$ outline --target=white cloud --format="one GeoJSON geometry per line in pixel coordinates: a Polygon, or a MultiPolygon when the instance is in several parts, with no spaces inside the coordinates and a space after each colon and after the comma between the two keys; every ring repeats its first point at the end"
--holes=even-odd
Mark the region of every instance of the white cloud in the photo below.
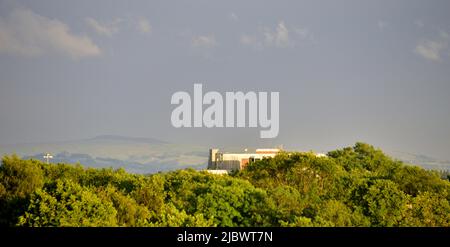
{"type": "Polygon", "coordinates": [[[284,48],[289,47],[295,45],[296,42],[306,40],[313,40],[313,36],[307,28],[302,28],[296,27],[288,28],[284,21],[280,21],[275,28],[265,27],[259,28],[257,33],[253,35],[245,34],[241,35],[240,40],[239,40],[241,44],[254,47],[258,49],[261,49],[265,47],[271,47],[284,48]]]}
{"type": "Polygon", "coordinates": [[[85,20],[89,27],[90,27],[97,33],[101,35],[109,36],[110,37],[114,34],[119,32],[119,26],[122,22],[126,22],[126,27],[131,27],[143,34],[148,34],[152,32],[152,27],[147,19],[143,17],[135,18],[131,19],[129,18],[121,19],[123,18],[118,18],[108,23],[102,22],[104,23],[98,21],[93,18],[86,18],[85,20]]]}
{"type": "Polygon", "coordinates": [[[263,31],[265,42],[268,46],[285,47],[286,47],[290,44],[289,31],[283,21],[279,22],[275,30],[273,31],[266,27],[263,31]]]}
{"type": "Polygon", "coordinates": [[[208,35],[204,35],[196,36],[192,38],[192,45],[195,47],[211,48],[217,46],[218,44],[218,43],[215,38],[214,35],[210,34],[208,35]]]}
{"type": "Polygon", "coordinates": [[[442,53],[448,52],[449,40],[449,34],[443,31],[440,31],[439,36],[439,37],[433,40],[429,39],[423,40],[418,43],[414,50],[415,53],[430,61],[441,61],[442,59],[442,53]]]}
{"type": "Polygon", "coordinates": [[[137,22],[137,29],[142,33],[151,33],[152,28],[149,22],[146,18],[141,17],[137,22]]]}
{"type": "Polygon", "coordinates": [[[440,61],[441,59],[441,53],[446,47],[447,46],[443,43],[429,40],[425,40],[417,45],[415,49],[415,52],[420,55],[426,59],[433,61],[440,61]]]}
{"type": "Polygon", "coordinates": [[[58,53],[75,58],[94,56],[98,56],[101,52],[99,48],[88,36],[76,35],[71,33],[68,26],[64,23],[58,20],[49,18],[36,14],[30,10],[26,9],[15,9],[7,18],[0,18],[0,53],[7,53],[34,56],[50,52],[58,53]]]}
{"type": "Polygon", "coordinates": [[[239,18],[236,13],[232,12],[231,12],[228,17],[231,21],[238,21],[239,19],[239,18]]]}
{"type": "Polygon", "coordinates": [[[117,19],[109,23],[101,23],[93,18],[89,18],[91,17],[85,19],[86,23],[95,31],[99,34],[102,35],[111,36],[119,31],[119,27],[118,26],[121,21],[122,23],[122,20],[121,19],[117,19]]]}

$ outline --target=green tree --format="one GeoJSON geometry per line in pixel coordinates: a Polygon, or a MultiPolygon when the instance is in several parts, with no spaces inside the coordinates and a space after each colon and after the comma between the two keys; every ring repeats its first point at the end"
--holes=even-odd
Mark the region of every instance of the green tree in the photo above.
{"type": "Polygon", "coordinates": [[[326,225],[335,227],[354,226],[369,226],[370,224],[368,218],[364,216],[360,210],[353,211],[342,202],[335,200],[328,200],[322,204],[315,219],[316,226],[321,226],[326,225]]]}
{"type": "Polygon", "coordinates": [[[116,211],[112,203],[108,201],[103,201],[97,196],[95,192],[88,188],[83,187],[76,183],[70,180],[58,180],[55,188],[40,189],[33,193],[30,198],[30,203],[26,212],[19,219],[19,225],[26,226],[117,226],[116,211]]]}
{"type": "Polygon", "coordinates": [[[403,225],[410,226],[423,226],[432,227],[441,226],[450,227],[450,203],[446,198],[446,194],[439,194],[431,192],[423,192],[416,197],[412,199],[412,202],[408,206],[408,217],[403,225]]]}
{"type": "Polygon", "coordinates": [[[18,156],[14,155],[12,156],[7,156],[3,157],[1,166],[0,167],[0,225],[9,225],[9,226],[17,224],[17,217],[25,211],[29,200],[29,195],[38,189],[42,188],[44,181],[43,173],[37,161],[25,160],[21,160],[18,156]]]}
{"type": "Polygon", "coordinates": [[[402,191],[398,187],[394,182],[387,180],[376,180],[368,189],[367,194],[363,195],[364,204],[368,216],[370,216],[372,225],[377,226],[400,226],[407,209],[407,204],[408,196],[402,191]]]}

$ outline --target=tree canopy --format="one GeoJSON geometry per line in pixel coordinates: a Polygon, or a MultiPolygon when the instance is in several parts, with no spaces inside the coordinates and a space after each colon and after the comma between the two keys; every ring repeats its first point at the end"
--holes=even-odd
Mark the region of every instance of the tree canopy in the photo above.
{"type": "Polygon", "coordinates": [[[364,143],[357,143],[353,146],[329,152],[326,157],[318,157],[312,153],[283,152],[272,158],[266,158],[249,164],[245,169],[229,175],[217,175],[190,169],[145,175],[131,174],[122,170],[84,168],[80,165],[58,164],[47,164],[34,160],[24,160],[14,155],[3,157],[0,169],[0,225],[9,226],[450,226],[450,180],[441,174],[395,160],[385,155],[382,151],[364,143]]]}

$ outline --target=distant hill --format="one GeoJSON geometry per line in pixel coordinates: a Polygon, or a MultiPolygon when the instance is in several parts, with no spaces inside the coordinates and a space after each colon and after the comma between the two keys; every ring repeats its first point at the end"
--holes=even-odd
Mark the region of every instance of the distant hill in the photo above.
{"type": "Polygon", "coordinates": [[[417,165],[426,169],[441,170],[445,170],[450,171],[450,161],[446,160],[440,160],[426,155],[420,154],[414,154],[406,152],[396,151],[386,151],[386,153],[392,157],[400,160],[408,164],[412,164],[417,165]]]}
{"type": "Polygon", "coordinates": [[[208,152],[207,147],[194,146],[190,145],[173,144],[153,138],[129,137],[110,135],[101,135],[93,138],[78,140],[59,142],[18,144],[12,145],[0,145],[0,155],[10,154],[14,153],[26,159],[31,158],[44,161],[43,154],[50,153],[55,157],[50,161],[53,163],[79,163],[89,167],[101,168],[102,167],[125,168],[128,172],[139,173],[151,173],[190,167],[197,169],[202,169],[206,167],[208,152]]]}
{"type": "Polygon", "coordinates": [[[134,137],[129,137],[114,135],[101,135],[87,140],[94,141],[102,141],[109,142],[107,141],[118,142],[122,142],[137,143],[156,144],[168,144],[168,142],[152,138],[134,137]]]}
{"type": "MultiPolygon", "coordinates": [[[[130,137],[114,135],[102,135],[91,138],[78,140],[41,143],[31,143],[8,145],[0,145],[0,155],[12,154],[14,153],[25,159],[35,159],[44,161],[43,156],[46,153],[50,153],[55,157],[50,161],[53,163],[79,163],[87,167],[102,168],[102,167],[125,168],[128,172],[145,174],[191,167],[195,169],[203,169],[207,167],[208,151],[209,147],[201,146],[176,144],[153,138],[135,137],[130,137]]],[[[424,155],[419,155],[406,152],[394,151],[386,151],[387,154],[408,164],[412,164],[420,166],[426,169],[443,170],[450,171],[450,161],[443,161],[424,155]]],[[[232,149],[235,150],[242,150],[241,147],[232,149]]]]}

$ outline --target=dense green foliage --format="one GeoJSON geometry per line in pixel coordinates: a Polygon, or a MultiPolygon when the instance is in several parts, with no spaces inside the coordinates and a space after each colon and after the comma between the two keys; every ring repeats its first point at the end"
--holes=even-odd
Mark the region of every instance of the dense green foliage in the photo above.
{"type": "Polygon", "coordinates": [[[0,167],[0,225],[19,226],[450,226],[450,182],[442,178],[442,174],[403,164],[390,158],[371,146],[363,143],[358,143],[354,146],[330,152],[327,157],[317,157],[311,153],[282,153],[271,159],[264,159],[248,165],[246,169],[228,176],[216,175],[190,169],[149,175],[128,174],[122,169],[85,169],[78,165],[54,164],[49,165],[35,160],[22,160],[16,156],[5,156],[0,167]]]}

